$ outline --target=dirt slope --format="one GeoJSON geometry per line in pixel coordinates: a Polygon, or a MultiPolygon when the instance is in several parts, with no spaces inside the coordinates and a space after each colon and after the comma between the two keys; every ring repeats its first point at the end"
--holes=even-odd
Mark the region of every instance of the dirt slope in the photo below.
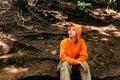
{"type": "MultiPolygon", "coordinates": [[[[3,34],[7,37],[8,34],[13,36],[12,38],[16,39],[13,42],[13,47],[9,53],[7,54],[2,54],[0,57],[0,65],[1,63],[0,70],[0,80],[12,80],[22,80],[22,78],[34,76],[47,76],[52,78],[50,79],[56,80],[52,77],[58,77],[56,70],[56,67],[59,62],[59,45],[62,39],[69,36],[67,34],[67,29],[68,28],[63,25],[67,22],[72,21],[81,25],[82,25],[83,30],[82,34],[82,38],[84,38],[87,44],[89,57],[88,62],[89,63],[93,79],[96,80],[100,79],[109,80],[107,79],[114,80],[119,80],[120,78],[120,57],[120,41],[120,27],[119,23],[115,24],[114,22],[104,22],[98,19],[93,18],[86,14],[82,12],[80,12],[80,10],[74,6],[70,7],[65,5],[58,10],[60,11],[56,10],[59,6],[63,6],[63,4],[60,4],[56,6],[47,5],[50,7],[44,8],[44,11],[52,15],[50,15],[46,18],[41,17],[40,13],[35,11],[37,10],[35,9],[30,9],[35,13],[29,16],[33,18],[32,19],[28,21],[21,21],[25,23],[24,24],[20,23],[19,25],[16,21],[15,15],[16,17],[16,12],[15,10],[11,10],[6,13],[1,13],[0,16],[1,17],[0,24],[0,28],[2,36],[3,36],[3,34]],[[38,17],[35,16],[40,16],[38,20],[38,17]],[[73,11],[75,12],[73,15],[73,11]],[[47,23],[46,21],[47,18],[47,23]]],[[[37,9],[41,9],[43,5],[39,6],[38,4],[37,9]]],[[[44,80],[40,78],[39,78],[36,80],[44,80]]],[[[23,16],[26,17],[26,14],[23,16]]],[[[34,77],[33,80],[35,79],[34,77]]]]}

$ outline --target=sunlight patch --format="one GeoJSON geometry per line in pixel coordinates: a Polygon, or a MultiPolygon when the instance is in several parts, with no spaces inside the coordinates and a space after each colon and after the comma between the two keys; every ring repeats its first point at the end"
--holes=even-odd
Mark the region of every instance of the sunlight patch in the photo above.
{"type": "Polygon", "coordinates": [[[28,68],[24,68],[20,67],[21,68],[17,68],[14,66],[9,66],[11,67],[7,67],[2,70],[6,71],[8,73],[14,73],[15,74],[28,71],[29,69],[28,68]]]}
{"type": "Polygon", "coordinates": [[[89,29],[96,30],[101,34],[108,36],[115,36],[119,37],[120,35],[120,30],[117,29],[116,26],[115,26],[111,24],[105,27],[101,27],[89,26],[84,27],[89,30],[89,29]]]}
{"type": "Polygon", "coordinates": [[[109,40],[107,38],[103,38],[100,40],[107,41],[109,40]]]}
{"type": "Polygon", "coordinates": [[[116,31],[118,32],[113,32],[115,35],[119,37],[120,35],[120,31],[116,31]]]}

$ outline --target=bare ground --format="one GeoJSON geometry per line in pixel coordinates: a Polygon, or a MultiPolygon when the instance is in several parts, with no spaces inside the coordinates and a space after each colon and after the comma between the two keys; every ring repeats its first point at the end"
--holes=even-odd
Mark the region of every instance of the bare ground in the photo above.
{"type": "MultiPolygon", "coordinates": [[[[92,76],[93,80],[119,80],[120,78],[120,45],[120,25],[119,21],[117,22],[111,21],[113,22],[104,22],[98,19],[92,18],[86,14],[82,13],[78,10],[73,8],[74,6],[70,8],[64,5],[64,7],[61,7],[60,11],[56,11],[55,8],[47,12],[51,13],[56,14],[58,21],[55,21],[48,18],[47,19],[48,22],[45,21],[45,19],[40,17],[40,21],[39,19],[34,16],[36,15],[31,15],[33,18],[30,20],[25,22],[24,25],[20,23],[22,25],[18,25],[16,22],[14,17],[17,11],[11,10],[6,13],[2,13],[0,16],[1,17],[0,24],[0,29],[2,33],[2,34],[9,35],[7,34],[12,35],[15,40],[14,42],[13,40],[13,46],[11,50],[8,54],[2,54],[0,57],[0,65],[1,63],[0,70],[0,80],[29,80],[49,80],[47,79],[56,80],[60,77],[57,73],[56,69],[57,65],[59,62],[59,45],[62,39],[68,37],[67,32],[67,27],[65,27],[63,23],[71,21],[75,22],[83,26],[82,38],[84,38],[87,44],[89,57],[88,62],[89,63],[92,76]],[[71,9],[77,13],[71,13],[71,9]],[[42,20],[46,22],[44,23],[40,22],[41,19],[42,20]],[[63,16],[62,18],[61,20],[61,16],[63,16]],[[66,21],[66,17],[67,15],[67,19],[66,21]]],[[[38,9],[40,8],[41,10],[42,5],[37,7],[38,9]]],[[[35,13],[37,16],[41,16],[39,14],[35,13]]]]}

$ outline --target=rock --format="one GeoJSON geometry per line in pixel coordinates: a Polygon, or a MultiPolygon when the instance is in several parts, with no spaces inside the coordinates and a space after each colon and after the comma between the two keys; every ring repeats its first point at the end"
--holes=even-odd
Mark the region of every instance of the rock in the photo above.
{"type": "Polygon", "coordinates": [[[9,52],[12,48],[13,44],[13,41],[12,40],[8,38],[3,37],[1,38],[0,39],[0,52],[1,54],[5,54],[9,52]]]}
{"type": "Polygon", "coordinates": [[[55,50],[50,52],[52,53],[50,54],[56,55],[57,53],[57,51],[55,50]]]}

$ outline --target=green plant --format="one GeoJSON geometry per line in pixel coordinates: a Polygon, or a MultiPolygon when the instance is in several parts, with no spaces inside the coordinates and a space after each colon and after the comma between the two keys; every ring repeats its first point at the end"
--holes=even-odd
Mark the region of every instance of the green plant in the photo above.
{"type": "Polygon", "coordinates": [[[77,5],[82,9],[86,9],[87,7],[91,7],[91,4],[89,3],[87,3],[79,1],[78,0],[77,5]]]}

